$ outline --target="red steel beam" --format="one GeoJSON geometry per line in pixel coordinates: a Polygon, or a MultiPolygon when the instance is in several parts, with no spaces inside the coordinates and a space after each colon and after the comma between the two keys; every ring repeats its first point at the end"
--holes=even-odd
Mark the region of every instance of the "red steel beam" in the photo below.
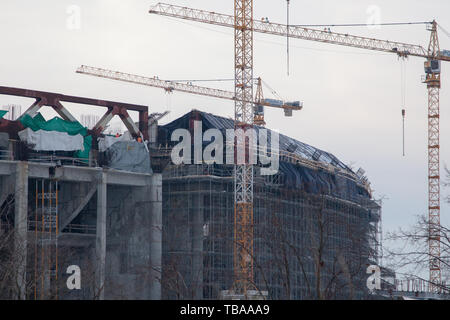
{"type": "MultiPolygon", "coordinates": [[[[124,123],[127,128],[133,136],[138,137],[142,133],[144,140],[148,140],[148,107],[146,106],[96,99],[82,97],[72,96],[56,93],[17,88],[0,86],[0,94],[32,98],[37,99],[24,113],[34,114],[43,106],[51,106],[63,119],[71,121],[77,121],[70,113],[60,102],[65,102],[81,104],[99,107],[105,107],[109,109],[95,127],[94,133],[99,134],[105,129],[108,122],[114,115],[118,115],[124,123]],[[128,111],[135,111],[139,112],[139,127],[136,126],[129,116],[128,111]],[[109,119],[106,123],[104,119],[109,119]]],[[[17,124],[12,124],[16,121],[8,121],[3,118],[0,122],[0,127],[5,131],[15,131],[24,127],[17,124]]]]}

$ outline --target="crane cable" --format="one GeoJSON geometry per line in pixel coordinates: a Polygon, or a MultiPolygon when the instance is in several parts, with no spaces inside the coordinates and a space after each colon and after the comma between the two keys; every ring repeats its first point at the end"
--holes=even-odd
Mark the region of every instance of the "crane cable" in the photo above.
{"type": "Polygon", "coordinates": [[[293,25],[291,26],[300,27],[367,27],[368,25],[373,26],[388,26],[409,25],[430,24],[433,22],[393,22],[389,23],[384,23],[370,24],[364,23],[344,24],[311,24],[293,25]]]}
{"type": "Polygon", "coordinates": [[[289,50],[289,14],[290,0],[287,0],[287,30],[286,36],[287,42],[287,75],[289,76],[290,63],[289,50]]]}
{"type": "Polygon", "coordinates": [[[401,97],[402,117],[402,148],[403,152],[402,153],[404,157],[405,155],[405,125],[406,105],[406,78],[407,80],[406,73],[406,63],[405,59],[401,59],[400,65],[401,71],[401,97]]]}
{"type": "Polygon", "coordinates": [[[445,35],[450,38],[450,32],[448,31],[439,24],[437,24],[439,28],[440,28],[442,32],[444,32],[445,35]]]}
{"type": "Polygon", "coordinates": [[[164,111],[168,112],[168,114],[167,121],[170,122],[171,120],[172,103],[172,95],[170,94],[166,94],[166,110],[164,111]]]}
{"type": "Polygon", "coordinates": [[[273,89],[263,80],[261,80],[262,84],[268,89],[269,89],[274,96],[278,98],[278,99],[283,101],[284,99],[273,89]]]}

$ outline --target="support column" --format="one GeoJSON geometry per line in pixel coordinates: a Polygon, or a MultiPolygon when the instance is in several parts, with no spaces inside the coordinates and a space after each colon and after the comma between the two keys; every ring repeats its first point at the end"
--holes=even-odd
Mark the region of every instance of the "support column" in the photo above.
{"type": "Polygon", "coordinates": [[[107,202],[107,188],[106,173],[102,171],[100,175],[97,187],[97,212],[96,235],[96,245],[95,249],[96,253],[96,285],[95,292],[97,299],[102,300],[104,299],[104,294],[105,290],[104,286],[105,282],[105,270],[106,248],[106,224],[107,202]]]}
{"type": "Polygon", "coordinates": [[[26,298],[26,277],[27,255],[27,226],[28,204],[28,162],[19,162],[16,169],[15,184],[15,223],[14,227],[15,232],[14,236],[14,257],[16,274],[17,290],[15,298],[25,300],[26,298]]]}
{"type": "Polygon", "coordinates": [[[0,176],[0,207],[7,200],[8,196],[14,193],[15,180],[14,182],[15,177],[14,175],[10,175],[8,176],[0,176]]]}
{"type": "Polygon", "coordinates": [[[196,202],[197,210],[194,210],[193,215],[192,227],[193,231],[192,242],[193,259],[192,264],[192,284],[195,288],[195,296],[191,298],[195,300],[202,299],[203,297],[203,232],[204,218],[203,220],[204,212],[203,213],[204,207],[203,194],[199,192],[196,196],[196,202]]]}
{"type": "Polygon", "coordinates": [[[162,174],[155,174],[151,176],[150,187],[151,216],[150,245],[150,298],[152,300],[160,300],[161,298],[162,254],[162,174]]]}

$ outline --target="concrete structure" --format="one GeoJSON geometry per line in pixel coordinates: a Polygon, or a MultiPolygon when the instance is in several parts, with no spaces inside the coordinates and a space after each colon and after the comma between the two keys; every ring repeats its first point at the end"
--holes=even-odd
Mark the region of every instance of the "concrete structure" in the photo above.
{"type": "Polygon", "coordinates": [[[161,219],[162,183],[160,174],[142,174],[97,168],[69,166],[56,166],[50,163],[39,163],[16,161],[0,161],[0,199],[3,204],[9,195],[14,195],[14,216],[15,244],[20,254],[16,255],[19,290],[17,294],[20,298],[33,298],[35,265],[33,263],[35,236],[33,224],[35,200],[39,196],[34,188],[37,183],[53,181],[58,181],[58,214],[61,230],[58,235],[59,271],[58,289],[60,298],[99,298],[160,299],[161,241],[161,219]],[[65,271],[69,265],[80,265],[83,289],[70,291],[65,285],[68,275],[65,271]]]}
{"type": "MultiPolygon", "coordinates": [[[[1,298],[25,299],[217,299],[231,289],[233,281],[234,188],[233,165],[218,164],[172,165],[170,154],[173,143],[170,136],[173,130],[183,128],[193,132],[195,121],[203,121],[203,129],[214,128],[222,131],[234,127],[234,121],[195,110],[165,126],[158,126],[157,122],[165,114],[148,114],[148,107],[20,89],[0,87],[0,93],[36,98],[35,103],[27,109],[26,115],[33,118],[43,105],[51,105],[67,123],[75,119],[60,102],[70,102],[98,106],[107,106],[108,110],[95,126],[84,134],[94,139],[88,156],[80,159],[53,151],[31,152],[30,146],[15,140],[26,124],[21,121],[0,120],[0,133],[8,135],[9,149],[1,145],[0,166],[0,270],[13,270],[0,285],[1,298]],[[149,142],[146,146],[135,141],[119,141],[107,148],[114,151],[118,157],[108,157],[107,151],[101,153],[96,142],[114,115],[119,115],[134,139],[141,137],[149,142]],[[70,283],[78,275],[65,272],[71,266],[79,267],[81,274],[81,289],[71,289],[70,283]],[[126,110],[139,111],[139,124],[132,122],[126,110]]],[[[372,198],[369,184],[361,171],[355,173],[333,155],[280,134],[279,169],[275,175],[261,176],[257,165],[254,180],[254,290],[253,298],[267,297],[271,299],[363,298],[368,296],[365,271],[368,264],[378,264],[380,207],[372,198]]]]}
{"type": "Polygon", "coordinates": [[[100,154],[97,143],[111,119],[117,114],[128,130],[131,137],[148,141],[148,107],[124,103],[9,87],[0,87],[0,94],[32,98],[36,100],[17,121],[0,118],[0,299],[161,299],[162,178],[160,173],[153,173],[150,167],[150,155],[146,146],[132,139],[127,141],[125,148],[114,151],[121,155],[113,162],[106,152],[100,154]],[[49,151],[37,150],[32,146],[18,140],[20,131],[31,126],[22,120],[27,117],[33,120],[42,106],[51,106],[61,117],[55,121],[66,121],[58,128],[34,127],[33,131],[45,130],[52,134],[67,127],[76,126],[83,128],[84,146],[88,154],[78,159],[75,152],[49,151]],[[106,112],[91,130],[85,130],[63,104],[67,102],[107,108],[106,112]],[[79,267],[81,274],[81,288],[70,289],[67,283],[77,274],[69,274],[65,271],[72,266],[79,267]],[[134,124],[129,115],[128,111],[139,112],[139,122],[134,124]]]}

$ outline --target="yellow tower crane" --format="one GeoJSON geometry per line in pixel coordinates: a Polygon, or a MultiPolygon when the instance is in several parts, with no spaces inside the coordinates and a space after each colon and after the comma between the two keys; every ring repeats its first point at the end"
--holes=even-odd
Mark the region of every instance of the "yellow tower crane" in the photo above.
{"type": "MultiPolygon", "coordinates": [[[[236,91],[240,94],[239,98],[248,94],[251,89],[247,80],[253,66],[252,52],[253,38],[253,32],[269,34],[290,38],[294,38],[370,50],[392,53],[405,58],[410,56],[425,58],[425,75],[423,82],[427,84],[428,94],[428,202],[429,224],[429,269],[431,286],[434,292],[439,292],[441,287],[440,248],[440,206],[439,123],[439,92],[441,85],[440,61],[450,61],[450,51],[440,51],[437,30],[438,23],[434,20],[427,25],[431,35],[428,50],[419,45],[356,36],[345,33],[339,33],[300,26],[272,23],[266,20],[260,21],[252,19],[252,1],[235,0],[235,16],[161,3],[152,6],[148,13],[233,28],[235,30],[236,74],[236,91]]],[[[235,231],[250,235],[247,231],[252,215],[252,190],[250,183],[252,178],[250,166],[237,167],[236,187],[239,187],[236,200],[238,212],[235,231]]],[[[239,275],[247,274],[249,279],[254,279],[249,274],[252,267],[251,262],[242,262],[235,266],[239,275]]],[[[240,246],[251,253],[250,246],[253,240],[248,237],[241,239],[238,234],[239,243],[244,243],[240,246]]],[[[236,110],[249,110],[248,105],[236,101],[236,110]]],[[[246,118],[236,117],[237,124],[248,122],[251,117],[246,114],[246,118]]],[[[239,250],[238,257],[245,260],[243,251],[239,250]]]]}
{"type": "MultiPolygon", "coordinates": [[[[254,171],[253,165],[244,159],[243,163],[236,162],[234,168],[234,180],[235,184],[234,193],[234,257],[233,262],[234,268],[234,274],[233,285],[231,294],[242,294],[247,298],[247,291],[253,289],[253,215],[253,183],[254,171]]],[[[253,104],[247,103],[248,97],[253,97],[253,0],[235,0],[234,3],[235,79],[235,129],[247,130],[253,127],[253,104]]]]}
{"type": "MultiPolygon", "coordinates": [[[[77,73],[153,87],[161,88],[170,93],[176,91],[236,101],[235,116],[238,120],[234,122],[237,128],[247,129],[254,125],[265,126],[263,107],[283,108],[286,116],[291,116],[293,110],[301,110],[303,106],[300,101],[289,102],[273,99],[264,99],[262,86],[263,82],[261,78],[257,79],[256,96],[253,100],[253,93],[249,88],[253,83],[253,74],[245,69],[245,76],[242,70],[236,71],[236,87],[235,92],[209,88],[190,84],[164,80],[115,71],[83,65],[76,70],[77,73]]],[[[235,173],[235,189],[234,258],[234,279],[233,294],[247,296],[247,291],[252,288],[253,278],[253,270],[252,266],[253,256],[253,171],[252,164],[236,164],[235,173]]],[[[248,61],[248,57],[240,58],[244,60],[248,61]]]]}

